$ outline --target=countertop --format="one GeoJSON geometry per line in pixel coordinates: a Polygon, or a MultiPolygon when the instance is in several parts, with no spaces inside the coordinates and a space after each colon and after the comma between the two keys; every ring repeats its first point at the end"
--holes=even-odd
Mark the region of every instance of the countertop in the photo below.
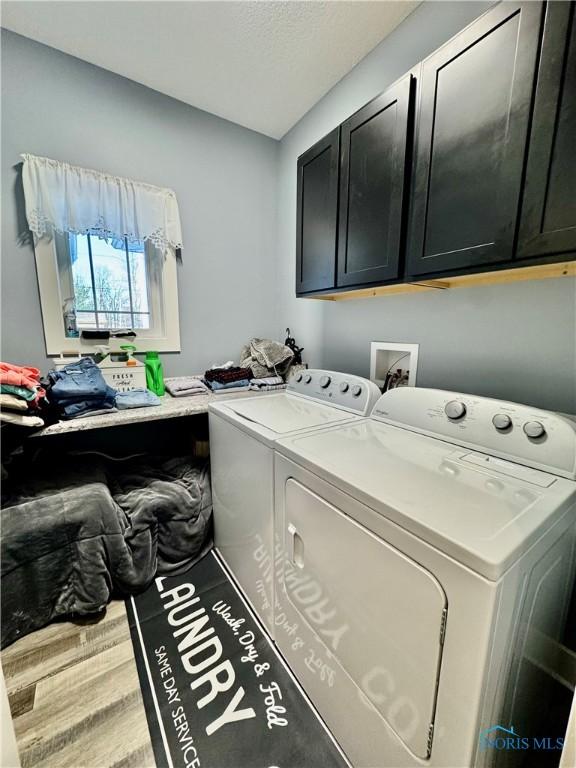
{"type": "MultiPolygon", "coordinates": [[[[59,422],[34,432],[31,436],[33,438],[126,425],[130,424],[174,418],[206,413],[210,402],[219,402],[226,399],[260,395],[256,390],[245,390],[238,392],[232,392],[217,395],[212,393],[175,398],[167,393],[161,399],[161,405],[129,409],[96,416],[80,418],[59,422]]],[[[267,392],[261,394],[271,394],[267,392]]]]}

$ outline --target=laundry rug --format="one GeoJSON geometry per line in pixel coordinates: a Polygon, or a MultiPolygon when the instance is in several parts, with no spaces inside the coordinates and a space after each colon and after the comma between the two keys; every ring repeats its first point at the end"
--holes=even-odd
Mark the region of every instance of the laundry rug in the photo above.
{"type": "Polygon", "coordinates": [[[139,676],[157,768],[340,768],[348,763],[267,636],[215,553],[211,552],[181,576],[157,577],[148,590],[126,602],[139,676]]]}

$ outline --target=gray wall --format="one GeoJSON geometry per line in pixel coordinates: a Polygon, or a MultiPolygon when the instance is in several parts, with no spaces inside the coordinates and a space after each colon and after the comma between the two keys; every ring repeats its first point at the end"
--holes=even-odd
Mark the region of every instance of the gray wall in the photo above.
{"type": "Polygon", "coordinates": [[[22,228],[22,207],[14,188],[17,178],[15,167],[22,152],[42,155],[175,189],[179,202],[184,238],[183,262],[179,269],[179,296],[182,354],[163,356],[167,374],[202,372],[209,364],[238,356],[240,345],[255,335],[271,336],[276,326],[274,243],[277,142],[160,94],[128,80],[7,31],[2,33],[2,359],[47,367],[33,251],[30,245],[18,245],[18,236],[22,228]]]}
{"type": "Polygon", "coordinates": [[[479,2],[425,2],[341,81],[281,140],[278,185],[278,287],[281,312],[279,331],[289,323],[312,365],[369,375],[369,343],[374,340],[420,343],[418,384],[511,399],[541,407],[576,413],[576,286],[573,278],[392,296],[342,302],[327,302],[294,298],[295,262],[296,168],[298,155],[487,9],[491,3],[479,2]]]}

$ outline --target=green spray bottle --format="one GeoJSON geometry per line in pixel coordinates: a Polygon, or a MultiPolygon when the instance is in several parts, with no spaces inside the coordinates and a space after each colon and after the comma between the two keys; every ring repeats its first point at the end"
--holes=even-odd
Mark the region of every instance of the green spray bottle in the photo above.
{"type": "Polygon", "coordinates": [[[148,351],[145,358],[146,378],[147,388],[158,396],[163,396],[165,393],[165,389],[162,364],[157,351],[148,351]]]}

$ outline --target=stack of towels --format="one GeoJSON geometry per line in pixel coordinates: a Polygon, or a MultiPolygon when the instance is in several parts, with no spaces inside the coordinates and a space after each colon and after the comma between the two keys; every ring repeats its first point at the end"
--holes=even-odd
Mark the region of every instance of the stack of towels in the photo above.
{"type": "Polygon", "coordinates": [[[275,391],[285,389],[287,385],[286,384],[281,376],[269,376],[267,377],[251,379],[250,384],[250,389],[257,391],[275,391]]]}
{"type": "Polygon", "coordinates": [[[44,426],[44,421],[38,414],[46,393],[40,383],[40,370],[30,366],[21,366],[8,363],[0,362],[0,422],[35,428],[44,426]]]}
{"type": "Polygon", "coordinates": [[[200,377],[188,376],[165,378],[165,384],[166,390],[174,397],[182,397],[201,394],[207,394],[211,391],[203,382],[200,377]]]}
{"type": "Polygon", "coordinates": [[[257,378],[250,367],[236,366],[232,360],[222,364],[213,366],[206,371],[203,378],[199,376],[186,376],[169,378],[165,379],[166,390],[174,397],[183,397],[197,395],[205,395],[211,393],[219,394],[250,390],[255,391],[273,391],[285,389],[286,385],[283,377],[279,375],[270,375],[257,378]]]}
{"type": "Polygon", "coordinates": [[[57,370],[50,371],[48,375],[49,386],[48,391],[48,398],[51,404],[57,408],[60,418],[70,419],[109,413],[116,410],[115,398],[117,393],[115,389],[107,385],[99,368],[91,358],[83,358],[77,362],[69,364],[57,370]]]}

